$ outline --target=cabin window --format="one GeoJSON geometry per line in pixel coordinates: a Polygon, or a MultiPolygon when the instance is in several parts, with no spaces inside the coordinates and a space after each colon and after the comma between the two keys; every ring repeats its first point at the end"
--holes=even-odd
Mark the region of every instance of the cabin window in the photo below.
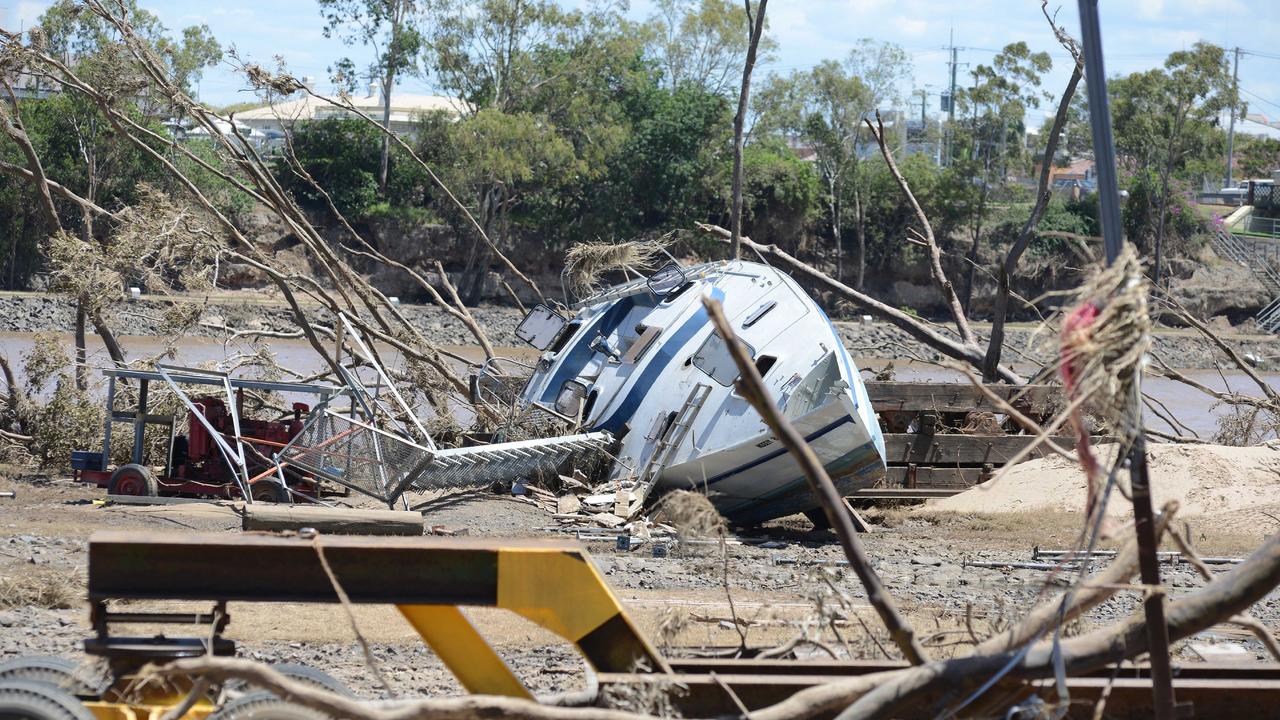
{"type": "Polygon", "coordinates": [[[766,377],[771,368],[775,365],[777,360],[776,356],[762,355],[755,358],[755,366],[761,378],[766,377]]]}
{"type": "Polygon", "coordinates": [[[712,332],[692,358],[692,364],[710,377],[722,386],[731,386],[739,373],[735,363],[727,345],[718,333],[712,332]]]}

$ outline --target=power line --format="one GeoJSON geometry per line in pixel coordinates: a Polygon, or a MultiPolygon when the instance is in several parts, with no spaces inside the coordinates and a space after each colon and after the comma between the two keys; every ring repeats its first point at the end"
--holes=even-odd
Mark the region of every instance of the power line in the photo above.
{"type": "Polygon", "coordinates": [[[1262,102],[1277,108],[1280,109],[1280,104],[1258,95],[1242,87],[1238,90],[1262,102]]]}
{"type": "Polygon", "coordinates": [[[1243,54],[1249,55],[1266,59],[1280,60],[1280,55],[1269,53],[1249,50],[1241,48],[1240,51],[1243,54]]]}

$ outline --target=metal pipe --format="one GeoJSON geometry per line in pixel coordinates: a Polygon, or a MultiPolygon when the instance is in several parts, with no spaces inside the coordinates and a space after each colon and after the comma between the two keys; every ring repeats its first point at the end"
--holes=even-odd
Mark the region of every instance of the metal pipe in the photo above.
{"type": "MultiPolygon", "coordinates": [[[[1153,686],[1153,716],[1159,720],[1173,720],[1175,702],[1172,685],[1168,632],[1164,611],[1164,595],[1160,590],[1160,577],[1145,446],[1146,442],[1141,420],[1140,383],[1136,381],[1131,406],[1137,430],[1129,460],[1132,502],[1138,546],[1138,558],[1142,583],[1156,590],[1148,593],[1144,603],[1153,686]]],[[[1106,84],[1097,0],[1078,0],[1087,88],[1099,197],[1099,218],[1109,265],[1114,263],[1122,248],[1119,200],[1115,153],[1106,84]]]]}
{"type": "Polygon", "coordinates": [[[15,499],[16,497],[16,491],[0,491],[0,498],[15,499]]]}

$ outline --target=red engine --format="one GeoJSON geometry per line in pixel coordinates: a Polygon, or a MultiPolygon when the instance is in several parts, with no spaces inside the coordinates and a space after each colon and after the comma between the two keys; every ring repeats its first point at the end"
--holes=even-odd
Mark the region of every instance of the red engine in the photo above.
{"type": "MultiPolygon", "coordinates": [[[[171,477],[189,479],[198,479],[210,482],[228,482],[232,480],[231,471],[206,427],[195,417],[189,417],[189,435],[185,440],[180,437],[174,439],[171,477]]],[[[301,432],[303,427],[302,416],[310,410],[306,403],[293,403],[293,418],[282,421],[268,421],[244,418],[239,420],[241,438],[268,459],[301,432]]],[[[230,443],[235,439],[235,428],[224,399],[215,396],[197,397],[193,401],[210,425],[230,443]]],[[[264,467],[264,463],[252,451],[248,455],[250,469],[264,467]]]]}

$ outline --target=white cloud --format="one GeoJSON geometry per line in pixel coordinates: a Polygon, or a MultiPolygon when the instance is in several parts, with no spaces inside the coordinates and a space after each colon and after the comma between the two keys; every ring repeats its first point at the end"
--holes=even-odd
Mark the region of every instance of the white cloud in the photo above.
{"type": "Polygon", "coordinates": [[[916,37],[924,35],[929,30],[929,25],[928,21],[921,19],[902,16],[895,16],[891,21],[895,28],[904,35],[911,37],[916,37]]]}
{"type": "Polygon", "coordinates": [[[1139,15],[1148,19],[1160,19],[1164,13],[1165,0],[1140,0],[1136,3],[1139,15]]]}

